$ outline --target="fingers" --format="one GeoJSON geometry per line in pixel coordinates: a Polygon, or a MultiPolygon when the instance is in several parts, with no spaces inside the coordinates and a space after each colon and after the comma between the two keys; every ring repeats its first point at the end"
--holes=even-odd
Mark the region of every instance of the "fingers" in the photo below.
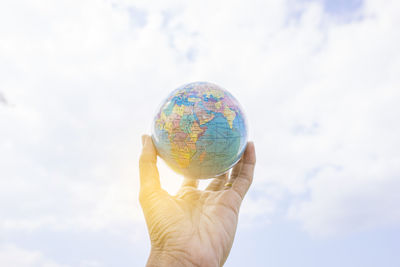
{"type": "Polygon", "coordinates": [[[206,190],[213,191],[218,191],[222,189],[226,182],[228,178],[228,171],[227,173],[220,175],[213,179],[207,187],[206,190]]]}
{"type": "Polygon", "coordinates": [[[231,174],[231,178],[234,177],[236,178],[240,172],[243,161],[242,158],[243,160],[243,156],[235,165],[232,170],[231,174]]]}
{"type": "Polygon", "coordinates": [[[235,165],[232,170],[231,173],[229,180],[225,185],[225,188],[228,189],[231,187],[237,177],[240,172],[242,165],[243,162],[242,157],[235,165]]]}
{"type": "Polygon", "coordinates": [[[246,149],[243,156],[241,160],[241,164],[239,172],[238,170],[237,178],[234,179],[231,190],[233,190],[237,192],[241,197],[243,199],[251,184],[253,179],[254,170],[256,161],[256,157],[254,143],[252,142],[248,142],[246,149]]]}
{"type": "Polygon", "coordinates": [[[187,178],[185,177],[183,182],[181,186],[182,187],[190,187],[197,188],[199,183],[200,182],[196,179],[187,178]]]}
{"type": "Polygon", "coordinates": [[[156,150],[153,144],[151,137],[147,135],[142,135],[142,143],[143,147],[139,162],[140,176],[140,192],[142,196],[148,194],[148,193],[161,188],[159,179],[159,175],[158,170],[156,165],[157,159],[157,155],[156,150]]]}

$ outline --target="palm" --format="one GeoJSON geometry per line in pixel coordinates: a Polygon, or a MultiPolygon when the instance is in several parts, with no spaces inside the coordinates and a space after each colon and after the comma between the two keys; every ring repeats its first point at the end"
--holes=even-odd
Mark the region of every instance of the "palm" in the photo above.
{"type": "Polygon", "coordinates": [[[171,196],[164,191],[155,195],[151,205],[155,208],[145,207],[155,211],[153,214],[149,214],[148,219],[149,231],[152,244],[155,247],[162,247],[167,241],[170,247],[179,248],[185,248],[184,253],[193,257],[200,258],[207,255],[214,254],[213,256],[224,263],[232,245],[237,224],[239,207],[241,200],[238,194],[229,197],[231,191],[201,191],[189,186],[183,186],[176,196],[171,196]]]}
{"type": "Polygon", "coordinates": [[[163,251],[168,250],[175,253],[179,253],[180,257],[185,257],[204,264],[204,258],[213,265],[221,266],[225,261],[231,248],[236,230],[240,205],[244,196],[251,182],[255,160],[254,153],[246,158],[246,153],[244,157],[233,169],[230,180],[233,184],[232,188],[224,186],[229,176],[225,175],[215,178],[205,190],[198,190],[196,180],[186,179],[176,195],[171,197],[159,184],[158,171],[155,166],[156,156],[154,148],[151,144],[150,154],[143,153],[141,159],[141,186],[140,199],[148,227],[153,250],[163,251]]]}

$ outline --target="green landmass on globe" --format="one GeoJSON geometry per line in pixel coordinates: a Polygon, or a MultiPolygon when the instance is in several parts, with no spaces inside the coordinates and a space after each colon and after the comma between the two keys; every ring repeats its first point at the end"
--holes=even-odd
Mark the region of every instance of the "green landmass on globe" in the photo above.
{"type": "Polygon", "coordinates": [[[194,82],[182,86],[172,92],[161,105],[153,121],[153,131],[152,138],[159,155],[172,169],[188,178],[202,179],[215,177],[228,171],[240,158],[247,144],[247,125],[245,116],[239,103],[228,91],[215,84],[207,82],[194,82]]]}

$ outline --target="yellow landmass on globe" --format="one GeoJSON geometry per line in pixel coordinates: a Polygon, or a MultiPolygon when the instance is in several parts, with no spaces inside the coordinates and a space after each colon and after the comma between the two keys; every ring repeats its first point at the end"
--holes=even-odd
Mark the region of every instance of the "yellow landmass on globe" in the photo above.
{"type": "Polygon", "coordinates": [[[156,120],[156,124],[161,131],[164,128],[164,124],[167,119],[167,118],[164,112],[161,112],[160,117],[156,120]]]}
{"type": "Polygon", "coordinates": [[[224,97],[224,93],[222,91],[213,89],[214,88],[210,88],[206,90],[205,93],[207,97],[211,97],[209,96],[211,95],[216,98],[220,98],[224,97]]]}
{"type": "Polygon", "coordinates": [[[173,141],[171,144],[171,153],[175,159],[177,163],[180,168],[187,168],[190,164],[192,156],[195,154],[195,150],[190,149],[188,146],[180,147],[176,144],[173,141]]]}
{"type": "Polygon", "coordinates": [[[189,133],[190,137],[190,138],[192,142],[196,143],[198,139],[198,136],[202,133],[203,133],[204,130],[200,127],[198,123],[196,121],[192,124],[190,134],[189,133]]]}
{"type": "Polygon", "coordinates": [[[236,113],[233,111],[227,106],[225,106],[224,113],[223,113],[227,120],[229,124],[231,129],[232,129],[233,125],[233,122],[236,116],[236,113]]]}
{"type": "Polygon", "coordinates": [[[172,112],[181,116],[183,116],[184,112],[185,105],[184,107],[184,105],[178,106],[180,105],[175,104],[173,108],[172,112]]]}
{"type": "Polygon", "coordinates": [[[157,122],[158,126],[161,131],[163,129],[166,130],[169,134],[172,130],[172,122],[169,117],[166,116],[164,112],[162,112],[160,118],[157,122]]]}
{"type": "Polygon", "coordinates": [[[213,113],[207,113],[205,110],[198,107],[195,107],[195,113],[199,121],[200,125],[202,125],[212,120],[215,116],[213,113]]]}
{"type": "Polygon", "coordinates": [[[189,97],[188,100],[190,102],[194,102],[194,103],[202,101],[200,100],[202,99],[195,97],[189,97]]]}

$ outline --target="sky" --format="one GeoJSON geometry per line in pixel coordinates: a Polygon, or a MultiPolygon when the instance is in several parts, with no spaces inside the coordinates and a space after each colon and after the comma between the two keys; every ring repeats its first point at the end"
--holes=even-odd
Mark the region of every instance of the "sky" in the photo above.
{"type": "MultiPolygon", "coordinates": [[[[152,119],[160,102],[174,89],[185,83],[196,81],[211,81],[227,89],[239,100],[247,115],[250,139],[256,143],[257,159],[254,181],[242,205],[235,242],[225,266],[271,266],[278,267],[301,266],[313,267],[400,266],[400,151],[400,104],[400,31],[399,2],[392,0],[323,0],[175,1],[91,0],[27,1],[21,0],[0,2],[0,266],[25,267],[112,267],[145,266],[150,247],[144,219],[138,201],[138,162],[141,134],[150,132],[152,119]]],[[[162,186],[172,194],[177,191],[182,179],[159,161],[162,186]]]]}

